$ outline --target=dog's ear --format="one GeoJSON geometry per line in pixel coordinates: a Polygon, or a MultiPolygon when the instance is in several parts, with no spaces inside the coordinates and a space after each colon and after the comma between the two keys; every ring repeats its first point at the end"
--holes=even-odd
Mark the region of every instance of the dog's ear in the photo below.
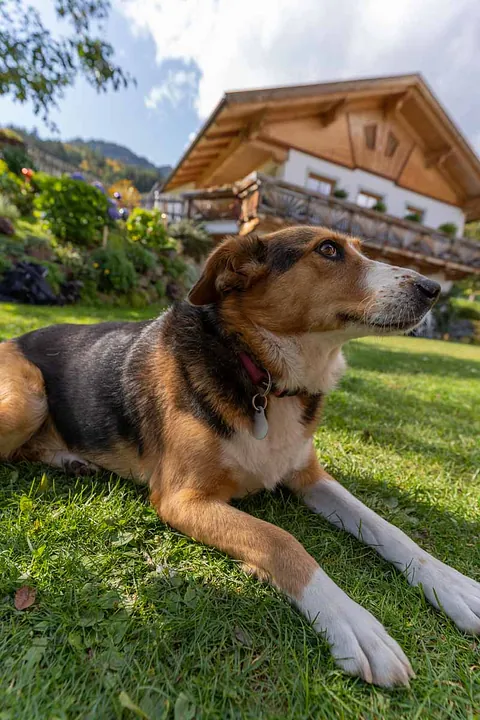
{"type": "Polygon", "coordinates": [[[246,290],[266,273],[266,244],[254,234],[242,237],[230,237],[223,241],[211,254],[208,258],[201,276],[188,295],[189,302],[194,305],[204,305],[217,303],[230,292],[246,290]]]}

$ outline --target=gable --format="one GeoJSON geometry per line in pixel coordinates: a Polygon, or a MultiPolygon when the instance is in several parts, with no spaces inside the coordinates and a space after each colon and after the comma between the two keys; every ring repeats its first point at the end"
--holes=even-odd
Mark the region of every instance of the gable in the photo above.
{"type": "Polygon", "coordinates": [[[197,188],[208,188],[237,181],[272,160],[278,166],[284,162],[290,148],[350,169],[359,168],[390,180],[407,189],[463,208],[469,219],[475,219],[480,212],[480,161],[435,97],[421,76],[416,75],[399,76],[234,92],[226,94],[165,182],[162,189],[169,190],[191,183],[197,188]]]}
{"type": "Polygon", "coordinates": [[[354,162],[348,127],[347,116],[342,114],[326,127],[322,127],[320,116],[308,117],[297,120],[273,123],[263,130],[262,136],[271,141],[278,142],[283,146],[296,149],[311,155],[353,168],[354,162]]]}

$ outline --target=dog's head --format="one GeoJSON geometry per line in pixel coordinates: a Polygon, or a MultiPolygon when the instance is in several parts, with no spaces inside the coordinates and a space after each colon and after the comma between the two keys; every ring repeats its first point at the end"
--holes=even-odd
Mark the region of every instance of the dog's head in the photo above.
{"type": "Polygon", "coordinates": [[[440,291],[439,284],[411,270],[388,265],[368,259],[361,253],[359,240],[323,228],[311,227],[292,227],[262,237],[250,236],[228,238],[219,245],[208,258],[202,276],[190,292],[189,301],[195,305],[220,304],[224,314],[235,324],[247,321],[278,334],[295,334],[313,332],[345,331],[345,335],[350,337],[408,330],[416,326],[435,303],[440,291]]]}

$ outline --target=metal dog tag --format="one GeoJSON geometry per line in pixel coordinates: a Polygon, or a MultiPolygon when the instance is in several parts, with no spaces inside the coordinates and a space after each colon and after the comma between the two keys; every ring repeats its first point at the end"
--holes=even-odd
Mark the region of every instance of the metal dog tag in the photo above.
{"type": "Polygon", "coordinates": [[[259,440],[263,440],[267,436],[269,427],[265,414],[264,408],[256,408],[255,410],[253,430],[253,437],[259,440]]]}

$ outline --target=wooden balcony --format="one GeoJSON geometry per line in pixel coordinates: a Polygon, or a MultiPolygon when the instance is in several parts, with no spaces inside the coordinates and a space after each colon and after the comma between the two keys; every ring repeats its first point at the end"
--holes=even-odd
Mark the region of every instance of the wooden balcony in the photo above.
{"type": "Polygon", "coordinates": [[[179,195],[158,194],[154,201],[154,207],[167,215],[169,222],[175,222],[184,219],[189,219],[195,222],[210,223],[214,221],[239,221],[241,209],[241,201],[236,195],[231,187],[223,189],[187,191],[179,195]]]}
{"type": "Polygon", "coordinates": [[[394,264],[407,265],[429,273],[443,272],[448,279],[458,279],[473,274],[480,274],[480,243],[464,238],[452,238],[445,234],[416,223],[362,208],[350,202],[319,194],[268,176],[258,174],[249,178],[236,188],[237,197],[241,200],[241,210],[239,219],[240,233],[245,234],[255,229],[261,232],[268,232],[292,225],[304,224],[324,226],[360,237],[367,255],[394,264]]]}

